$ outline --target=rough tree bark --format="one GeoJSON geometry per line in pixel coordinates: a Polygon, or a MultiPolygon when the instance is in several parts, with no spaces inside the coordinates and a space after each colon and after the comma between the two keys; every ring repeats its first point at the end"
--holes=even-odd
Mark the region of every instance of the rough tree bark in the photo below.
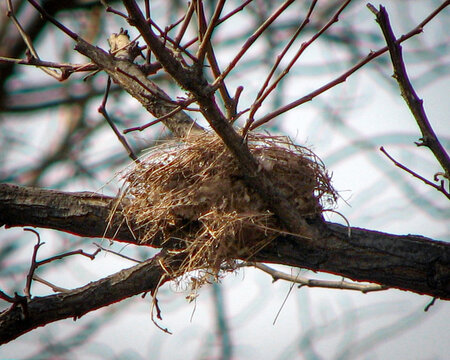
{"type": "MultiPolygon", "coordinates": [[[[450,299],[450,244],[417,235],[397,235],[357,228],[351,228],[330,222],[310,224],[321,235],[312,241],[292,236],[280,236],[274,240],[272,244],[247,260],[274,263],[333,273],[359,281],[370,281],[397,288],[444,299],[450,299]]],[[[0,184],[0,224],[7,227],[20,226],[32,226],[59,230],[86,237],[103,237],[114,240],[139,245],[139,231],[135,229],[131,232],[118,211],[113,223],[108,222],[109,213],[116,202],[115,198],[88,192],[72,193],[0,184]]],[[[151,246],[160,247],[159,239],[155,239],[151,246]]]]}
{"type": "MultiPolygon", "coordinates": [[[[319,235],[313,242],[292,236],[279,236],[268,246],[247,260],[280,264],[337,274],[354,280],[374,282],[386,286],[428,295],[450,301],[450,244],[415,235],[401,236],[357,228],[350,228],[338,224],[317,222],[311,225],[319,235]]],[[[80,236],[105,238],[138,245],[138,240],[124,223],[119,212],[112,223],[107,222],[109,214],[116,202],[115,198],[87,192],[73,193],[0,184],[0,227],[33,226],[69,232],[80,236]]],[[[164,253],[145,262],[69,292],[43,297],[36,297],[0,314],[0,343],[7,342],[35,328],[60,319],[80,317],[88,312],[140,293],[155,290],[158,284],[167,281],[158,260],[176,267],[176,259],[164,253]]],[[[161,246],[156,238],[153,247],[161,246]]]]}

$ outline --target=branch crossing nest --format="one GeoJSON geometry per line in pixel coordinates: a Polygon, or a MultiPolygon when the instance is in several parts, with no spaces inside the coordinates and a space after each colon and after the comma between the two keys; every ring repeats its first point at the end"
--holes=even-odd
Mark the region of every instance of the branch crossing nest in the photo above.
{"type": "MultiPolygon", "coordinates": [[[[125,174],[123,197],[127,198],[121,210],[129,223],[135,224],[132,231],[138,232],[141,243],[186,253],[184,263],[169,275],[175,278],[194,270],[202,269],[202,276],[195,278],[195,284],[207,282],[212,275],[216,280],[222,268],[234,269],[236,259],[246,259],[265,246],[280,233],[285,233],[256,191],[246,186],[236,161],[219,138],[214,134],[191,135],[182,142],[170,141],[155,147],[137,164],[125,174]]],[[[290,199],[304,218],[320,216],[325,207],[333,206],[337,195],[330,183],[330,178],[321,160],[308,148],[293,144],[288,138],[251,133],[248,137],[248,145],[261,170],[269,173],[274,183],[286,198],[290,199]]]]}

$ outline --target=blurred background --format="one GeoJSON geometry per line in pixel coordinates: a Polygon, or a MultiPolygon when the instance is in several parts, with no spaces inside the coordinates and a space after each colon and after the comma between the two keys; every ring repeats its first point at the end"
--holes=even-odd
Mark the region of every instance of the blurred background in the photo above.
{"type": "MultiPolygon", "coordinates": [[[[271,283],[271,276],[254,269],[246,268],[200,290],[198,298],[190,304],[186,299],[189,293],[183,283],[165,285],[158,291],[163,320],[159,324],[169,329],[174,335],[165,334],[153,324],[150,316],[151,298],[136,297],[88,314],[75,322],[71,319],[57,322],[35,330],[0,348],[0,358],[41,359],[447,359],[450,352],[448,339],[450,306],[440,300],[427,312],[423,311],[432,298],[395,290],[366,294],[340,290],[298,288],[282,281],[271,283]]],[[[333,175],[333,183],[341,197],[336,208],[354,226],[398,234],[418,234],[445,241],[450,241],[448,200],[441,194],[393,165],[378,149],[381,145],[397,160],[430,180],[441,169],[429,150],[414,144],[421,136],[417,125],[401,96],[393,75],[389,56],[385,54],[366,65],[341,84],[297,108],[276,118],[258,130],[290,136],[295,143],[311,147],[333,175]]],[[[0,62],[0,182],[71,191],[97,191],[114,197],[122,184],[120,173],[132,162],[103,117],[98,112],[106,85],[106,75],[101,73],[84,80],[85,74],[75,74],[61,83],[34,67],[0,62]]],[[[386,46],[381,31],[365,2],[353,0],[335,24],[306,50],[288,76],[257,113],[256,119],[326,84],[353,66],[370,52],[386,46]]],[[[447,7],[418,35],[403,44],[405,61],[410,78],[419,96],[424,99],[425,109],[435,131],[446,149],[450,147],[449,112],[450,12],[447,7]]],[[[233,94],[237,86],[244,86],[239,111],[252,104],[275,59],[306,15],[311,1],[298,1],[293,3],[253,46],[227,78],[227,86],[233,94]]],[[[107,38],[122,27],[129,29],[133,39],[137,34],[120,16],[107,12],[98,1],[66,1],[46,0],[41,3],[64,24],[90,42],[107,50],[107,38]]],[[[39,268],[36,274],[57,286],[73,289],[135,264],[112,253],[102,252],[92,261],[84,257],[70,257],[39,268]]],[[[17,16],[43,61],[86,63],[87,59],[73,51],[74,43],[52,25],[45,22],[25,0],[13,1],[17,16]]],[[[220,66],[223,70],[250,35],[282,2],[256,0],[217,28],[212,39],[220,66]]],[[[8,294],[23,293],[36,236],[21,229],[0,228],[0,289],[8,294]]],[[[98,239],[81,238],[51,230],[37,229],[44,244],[37,255],[40,259],[80,248],[91,253],[97,249],[93,242],[139,260],[153,256],[155,250],[98,239]]],[[[443,1],[384,0],[396,37],[411,31],[443,1]]],[[[108,112],[120,130],[145,124],[153,119],[138,102],[113,85],[107,105],[108,112]]],[[[6,2],[2,2],[0,22],[0,57],[23,58],[26,47],[17,30],[6,16],[6,2]]],[[[288,55],[292,56],[302,42],[309,40],[337,11],[337,2],[319,0],[311,20],[288,55]]],[[[152,16],[162,28],[179,20],[186,11],[187,1],[151,1],[152,16]]],[[[126,135],[130,145],[139,154],[170,135],[160,124],[126,135]]],[[[185,95],[166,75],[158,73],[153,79],[174,98],[185,95]]],[[[335,276],[281,267],[277,269],[314,278],[340,280],[335,276]]],[[[53,293],[49,287],[34,281],[32,288],[34,297],[53,293]]],[[[226,2],[225,15],[243,2],[231,0],[226,2]]],[[[344,223],[340,216],[328,212],[328,221],[344,223]]],[[[107,1],[114,9],[125,12],[120,1],[107,1]]],[[[208,19],[217,1],[205,2],[208,19]]],[[[205,126],[207,122],[194,112],[190,115],[205,126]]],[[[0,309],[6,309],[9,304],[1,302],[0,309]]],[[[245,116],[237,124],[244,125],[245,116]]],[[[195,28],[188,33],[195,37],[195,28]]]]}

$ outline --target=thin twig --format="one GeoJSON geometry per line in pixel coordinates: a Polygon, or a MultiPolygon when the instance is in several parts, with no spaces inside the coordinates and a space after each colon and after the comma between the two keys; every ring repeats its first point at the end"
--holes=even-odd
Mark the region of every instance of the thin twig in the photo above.
{"type": "Polygon", "coordinates": [[[76,255],[81,255],[90,258],[92,261],[101,250],[102,249],[97,249],[94,253],[90,254],[85,252],[81,249],[60,254],[43,260],[37,261],[37,254],[40,247],[46,243],[41,242],[40,235],[35,229],[25,228],[24,231],[33,232],[37,237],[37,242],[34,248],[29,271],[27,275],[26,286],[25,284],[24,293],[26,298],[31,300],[31,286],[32,280],[36,278],[35,272],[37,268],[41,266],[52,262],[56,260],[59,260],[69,256],[76,255]]]}
{"type": "MultiPolygon", "coordinates": [[[[218,18],[223,8],[225,2],[222,1],[218,3],[213,16],[208,26],[206,20],[203,9],[198,11],[199,31],[199,39],[201,39],[200,47],[197,54],[199,70],[203,70],[203,64],[205,53],[207,57],[214,79],[216,79],[222,74],[210,40],[214,27],[218,25],[218,18]],[[205,39],[210,39],[207,43],[205,39]],[[204,54],[201,49],[203,46],[204,54]]],[[[220,94],[224,103],[227,117],[230,121],[236,114],[236,105],[230,95],[226,86],[225,82],[221,82],[219,89],[220,94]]]]}
{"type": "MultiPolygon", "coordinates": [[[[409,79],[403,57],[401,45],[397,42],[390,23],[388,14],[385,7],[381,6],[378,12],[373,5],[368,4],[369,9],[376,15],[377,22],[380,26],[386,41],[389,51],[394,70],[394,77],[398,83],[402,96],[407,104],[417,123],[421,131],[422,135],[421,142],[416,145],[421,146],[426,146],[432,151],[435,157],[441,165],[445,172],[447,180],[450,180],[450,157],[438,139],[429,121],[423,106],[423,100],[419,98],[409,79]]],[[[448,0],[440,7],[449,5],[450,1],[448,0]]]]}
{"type": "Polygon", "coordinates": [[[384,148],[385,147],[380,147],[380,151],[384,153],[394,164],[396,166],[407,172],[413,176],[424,182],[426,184],[434,188],[445,195],[449,200],[450,198],[450,194],[445,189],[442,182],[440,186],[430,181],[408,168],[397,161],[391,156],[390,156],[384,148]]]}
{"type": "MultiPolygon", "coordinates": [[[[376,51],[372,51],[365,57],[348,70],[338,77],[328,83],[297,100],[283,106],[257,120],[250,126],[250,130],[253,130],[262,125],[268,122],[274,118],[302,104],[312,100],[314,98],[335,86],[346,81],[347,78],[362,67],[384,53],[388,51],[388,47],[386,46],[376,51]]],[[[435,10],[418,25],[408,33],[395,40],[399,44],[408,39],[422,32],[424,26],[430,22],[433,18],[449,4],[450,0],[448,0],[435,10]]]]}
{"type": "Polygon", "coordinates": [[[42,278],[35,274],[33,276],[33,280],[41,283],[51,288],[53,292],[58,293],[66,293],[70,291],[69,289],[63,288],[53,284],[46,280],[42,278]]]}
{"type": "Polygon", "coordinates": [[[222,72],[221,76],[216,79],[212,84],[213,87],[218,88],[220,84],[236,65],[238,62],[255,42],[266,30],[280,15],[284,13],[285,9],[292,4],[296,0],[286,0],[262,25],[250,36],[244,44],[239,52],[229,64],[226,69],[222,72]]]}
{"type": "Polygon", "coordinates": [[[220,24],[226,21],[233,16],[244,9],[247,5],[253,1],[254,0],[247,0],[242,4],[231,11],[226,15],[223,17],[219,19],[218,24],[220,24]]]}
{"type": "Polygon", "coordinates": [[[136,259],[130,257],[122,254],[118,252],[108,249],[96,243],[92,243],[96,246],[101,250],[118,256],[133,262],[138,263],[140,263],[143,262],[136,259]]]}
{"type": "Polygon", "coordinates": [[[8,63],[12,63],[31,66],[53,68],[58,68],[71,73],[75,72],[88,71],[93,71],[98,69],[98,67],[92,63],[84,64],[57,63],[55,62],[45,61],[38,58],[32,57],[25,59],[14,58],[4,57],[0,56],[0,62],[8,63]]]}
{"type": "Polygon", "coordinates": [[[41,243],[40,235],[37,231],[33,229],[25,228],[24,231],[26,231],[33,232],[37,237],[37,242],[33,249],[33,253],[31,261],[31,263],[29,271],[27,275],[26,284],[24,289],[24,293],[27,299],[31,299],[31,285],[33,277],[35,271],[38,266],[38,265],[37,259],[36,261],[38,249],[45,243],[41,243]]]}
{"type": "MultiPolygon", "coordinates": [[[[199,40],[197,36],[186,43],[181,47],[179,44],[186,31],[188,26],[190,22],[196,6],[196,2],[191,2],[186,14],[183,25],[179,33],[175,39],[175,42],[178,48],[184,51],[199,40]]],[[[237,13],[243,10],[247,5],[254,0],[246,0],[243,4],[239,6],[223,17],[218,20],[217,25],[219,25],[237,13]]]]}
{"type": "Polygon", "coordinates": [[[185,102],[185,104],[181,105],[180,105],[165,115],[158,118],[142,126],[129,128],[124,130],[123,133],[126,134],[130,132],[138,131],[142,131],[149,127],[161,122],[170,118],[179,112],[188,109],[186,110],[194,111],[198,111],[198,109],[195,109],[187,108],[187,106],[195,101],[194,99],[190,99],[185,102]]]}
{"type": "Polygon", "coordinates": [[[47,20],[52,23],[62,31],[74,40],[76,41],[80,38],[79,35],[73,32],[65,26],[58,21],[52,16],[34,0],[27,0],[32,6],[36,8],[43,17],[47,20]]]}
{"type": "Polygon", "coordinates": [[[168,36],[167,31],[163,31],[152,19],[147,19],[147,23],[151,24],[159,33],[160,35],[164,40],[164,42],[169,42],[174,48],[178,52],[182,52],[187,56],[195,63],[197,62],[197,58],[188,51],[187,48],[191,45],[196,42],[197,38],[196,37],[195,41],[191,42],[189,46],[180,46],[175,43],[175,40],[168,36]]]}
{"type": "MultiPolygon", "coordinates": [[[[317,32],[311,37],[311,39],[303,43],[302,44],[297,52],[286,67],[270,86],[260,95],[258,97],[252,106],[249,116],[249,120],[246,126],[245,132],[249,127],[254,120],[254,115],[257,110],[261,105],[270,93],[277,87],[279,83],[289,72],[306,49],[324,33],[328,29],[335,23],[339,21],[339,16],[349,4],[352,0],[347,0],[342,4],[330,20],[317,32]]],[[[300,32],[303,26],[309,22],[309,17],[315,4],[314,1],[308,13],[307,17],[299,29],[300,32]]],[[[265,88],[263,87],[261,91],[265,88]]]]}
{"type": "MultiPolygon", "coordinates": [[[[198,65],[203,67],[204,60],[206,53],[211,47],[211,39],[213,31],[217,25],[219,18],[225,4],[225,0],[219,0],[216,5],[215,10],[211,19],[208,25],[204,34],[201,34],[201,42],[197,52],[196,56],[198,60],[198,65]]],[[[204,12],[201,12],[199,15],[200,19],[198,20],[205,24],[204,12]]],[[[200,1],[198,4],[202,4],[200,1]]]]}
{"type": "MultiPolygon", "coordinates": [[[[21,25],[15,16],[13,6],[11,0],[7,0],[7,4],[8,8],[7,15],[12,21],[16,27],[25,43],[30,53],[27,56],[31,62],[31,58],[36,58],[34,59],[40,60],[40,59],[34,47],[30,38],[21,25]]],[[[39,67],[40,69],[49,75],[60,81],[64,79],[64,72],[61,74],[54,70],[52,70],[46,67],[39,67]]]]}
{"type": "Polygon", "coordinates": [[[195,2],[190,2],[190,3],[186,12],[182,25],[177,34],[174,40],[174,44],[176,47],[180,47],[180,43],[186,32],[191,20],[194,13],[195,6],[195,2]]]}
{"type": "Polygon", "coordinates": [[[256,101],[252,104],[251,108],[251,112],[249,116],[249,121],[246,125],[243,132],[245,133],[253,121],[254,115],[257,110],[260,106],[264,99],[260,100],[264,93],[267,92],[266,89],[269,83],[280,63],[286,54],[301,32],[306,26],[310,22],[310,18],[317,2],[317,0],[313,0],[310,6],[307,14],[305,18],[299,27],[281,52],[277,57],[275,62],[270,71],[256,97],[256,101]]]}
{"type": "Polygon", "coordinates": [[[134,162],[138,163],[140,162],[133,150],[128,143],[125,137],[123,136],[107,113],[106,106],[108,96],[111,85],[111,79],[108,75],[108,78],[104,96],[101,104],[99,108],[98,107],[98,112],[103,115],[106,120],[118,139],[121,143],[127,152],[129,156],[134,162]]]}
{"type": "Polygon", "coordinates": [[[117,10],[116,10],[109,5],[108,4],[106,0],[100,0],[100,1],[103,5],[105,7],[105,11],[108,12],[115,14],[125,19],[127,19],[127,18],[126,14],[123,13],[117,10]]]}

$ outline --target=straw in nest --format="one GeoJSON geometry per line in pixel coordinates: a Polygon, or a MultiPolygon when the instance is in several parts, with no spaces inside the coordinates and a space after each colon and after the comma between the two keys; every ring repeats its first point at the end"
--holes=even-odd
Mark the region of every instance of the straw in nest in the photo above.
{"type": "MultiPolygon", "coordinates": [[[[189,136],[183,143],[171,141],[155,147],[132,169],[126,173],[123,194],[127,199],[122,211],[130,223],[136,224],[140,234],[140,242],[186,253],[184,264],[177,271],[171,274],[174,278],[193,270],[204,269],[204,274],[217,276],[224,264],[233,269],[234,259],[246,259],[266,245],[283,230],[276,218],[255,191],[247,186],[237,163],[223,143],[216,135],[209,134],[201,136],[189,136]]],[[[305,217],[319,217],[324,208],[334,205],[336,194],[330,183],[330,177],[320,159],[306,147],[295,145],[287,138],[252,133],[248,138],[249,149],[263,170],[269,173],[274,183],[285,197],[292,200],[300,214],[305,217]]]]}

